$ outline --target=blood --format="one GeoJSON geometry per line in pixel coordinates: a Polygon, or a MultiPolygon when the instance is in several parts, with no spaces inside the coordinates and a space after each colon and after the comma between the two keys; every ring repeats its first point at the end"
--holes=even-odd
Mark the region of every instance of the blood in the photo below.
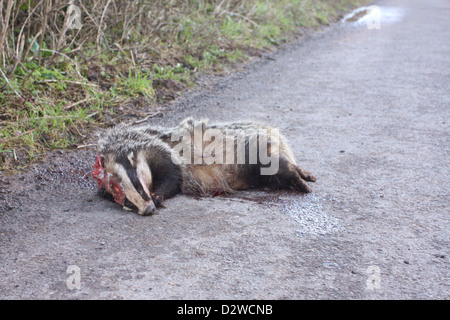
{"type": "Polygon", "coordinates": [[[125,201],[125,196],[123,188],[119,182],[115,179],[106,173],[104,167],[104,162],[103,158],[101,154],[96,156],[96,160],[94,165],[92,174],[93,178],[97,181],[99,190],[103,188],[113,196],[115,202],[123,206],[125,201]]]}

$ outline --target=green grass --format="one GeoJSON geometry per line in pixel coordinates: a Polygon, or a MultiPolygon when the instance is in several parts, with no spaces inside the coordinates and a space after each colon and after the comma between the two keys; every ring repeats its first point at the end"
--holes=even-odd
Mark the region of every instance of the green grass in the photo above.
{"type": "Polygon", "coordinates": [[[145,97],[146,99],[150,100],[154,98],[155,94],[152,85],[152,79],[151,74],[147,73],[147,74],[142,73],[139,69],[134,75],[130,69],[128,76],[125,78],[120,80],[118,88],[114,88],[118,91],[113,91],[113,93],[117,93],[124,96],[135,97],[141,95],[145,97]]]}

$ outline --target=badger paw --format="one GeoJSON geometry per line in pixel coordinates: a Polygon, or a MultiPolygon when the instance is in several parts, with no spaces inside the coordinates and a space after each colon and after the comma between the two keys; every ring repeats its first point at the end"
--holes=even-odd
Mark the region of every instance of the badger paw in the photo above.
{"type": "Polygon", "coordinates": [[[165,205],[163,203],[164,200],[162,195],[158,195],[152,194],[152,199],[154,203],[157,208],[165,208],[165,205]]]}

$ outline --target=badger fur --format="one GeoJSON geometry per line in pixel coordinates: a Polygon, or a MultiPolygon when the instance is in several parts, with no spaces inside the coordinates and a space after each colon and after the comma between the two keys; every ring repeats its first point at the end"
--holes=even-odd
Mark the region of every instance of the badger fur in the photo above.
{"type": "Polygon", "coordinates": [[[316,181],[312,174],[297,165],[284,137],[274,128],[258,123],[250,122],[211,123],[207,120],[194,120],[189,117],[173,128],[167,128],[152,126],[133,126],[121,124],[111,129],[99,140],[100,152],[96,165],[104,171],[101,176],[93,173],[99,184],[99,188],[106,194],[111,195],[117,203],[142,215],[154,214],[156,207],[163,206],[163,201],[180,193],[198,196],[207,196],[254,188],[292,188],[300,192],[312,192],[306,181],[316,181]]]}

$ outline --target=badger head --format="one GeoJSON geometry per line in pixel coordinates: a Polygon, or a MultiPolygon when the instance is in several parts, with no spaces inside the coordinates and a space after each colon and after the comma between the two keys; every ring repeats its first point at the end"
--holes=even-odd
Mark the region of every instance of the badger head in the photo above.
{"type": "Polygon", "coordinates": [[[165,199],[172,197],[180,191],[182,172],[177,153],[161,137],[161,132],[149,126],[137,127],[121,124],[99,134],[99,154],[96,158],[93,172],[93,176],[97,181],[99,189],[107,196],[122,206],[141,215],[149,215],[156,212],[156,207],[164,207],[162,203],[165,199]]]}
{"type": "Polygon", "coordinates": [[[149,166],[143,159],[132,157],[118,156],[110,154],[105,155],[99,154],[96,158],[92,175],[97,182],[99,190],[105,194],[110,196],[113,200],[124,208],[142,215],[150,215],[156,212],[156,208],[149,190],[151,188],[152,178],[149,166]]]}

